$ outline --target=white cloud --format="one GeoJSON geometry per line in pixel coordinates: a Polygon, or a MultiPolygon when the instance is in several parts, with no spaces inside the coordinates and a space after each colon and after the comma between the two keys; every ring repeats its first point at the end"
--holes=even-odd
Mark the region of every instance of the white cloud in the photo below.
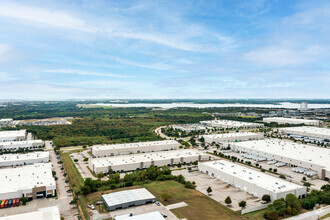
{"type": "Polygon", "coordinates": [[[270,46],[256,49],[249,52],[243,55],[243,59],[255,63],[259,65],[268,66],[288,66],[305,64],[314,60],[321,54],[322,48],[318,46],[310,46],[304,49],[299,49],[285,45],[278,45],[276,46],[270,46]]]}
{"type": "Polygon", "coordinates": [[[95,72],[90,72],[81,70],[65,69],[59,69],[55,70],[45,70],[44,72],[48,73],[65,74],[81,75],[92,76],[110,77],[125,78],[132,78],[133,76],[124,75],[116,74],[101,73],[95,72]]]}
{"type": "Polygon", "coordinates": [[[9,74],[5,72],[0,72],[0,81],[9,81],[16,80],[19,78],[9,75],[11,74],[9,74]]]}

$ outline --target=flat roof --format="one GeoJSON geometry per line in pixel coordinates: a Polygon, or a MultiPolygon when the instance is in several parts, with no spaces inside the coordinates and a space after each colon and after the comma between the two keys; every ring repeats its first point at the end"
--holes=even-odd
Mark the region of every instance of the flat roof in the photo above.
{"type": "Polygon", "coordinates": [[[218,161],[213,161],[201,163],[202,164],[210,167],[225,173],[232,176],[239,178],[245,181],[256,185],[262,188],[272,191],[276,193],[283,192],[290,190],[293,190],[299,188],[303,188],[303,186],[288,182],[279,178],[272,176],[256,170],[239,165],[238,164],[223,160],[216,160],[218,161]]]}
{"type": "Polygon", "coordinates": [[[309,135],[312,134],[318,135],[327,136],[330,138],[330,129],[326,128],[322,128],[309,126],[303,126],[299,127],[288,127],[280,128],[278,129],[287,132],[294,132],[305,133],[309,135]]]}
{"type": "Polygon", "coordinates": [[[12,137],[25,136],[26,134],[26,130],[15,130],[13,131],[0,131],[0,137],[12,137]]]}
{"type": "Polygon", "coordinates": [[[258,136],[262,133],[245,132],[234,132],[230,133],[217,134],[211,135],[203,135],[203,137],[216,138],[222,138],[237,137],[254,136],[258,136]]]}
{"type": "Polygon", "coordinates": [[[38,211],[30,212],[19,214],[9,216],[1,217],[0,218],[2,220],[44,220],[60,220],[60,214],[58,206],[53,206],[55,207],[50,207],[39,209],[38,211]]]}
{"type": "Polygon", "coordinates": [[[201,123],[209,123],[221,125],[228,125],[236,127],[251,126],[255,125],[262,126],[263,126],[263,124],[247,122],[238,121],[228,120],[210,120],[208,121],[201,121],[201,123]]]}
{"type": "Polygon", "coordinates": [[[282,121],[287,121],[288,123],[292,122],[293,123],[302,123],[313,122],[317,122],[317,123],[321,121],[317,120],[303,119],[293,118],[277,117],[266,117],[268,118],[263,118],[263,120],[267,120],[282,121]]]}
{"type": "Polygon", "coordinates": [[[177,150],[167,151],[148,153],[144,153],[128,155],[114,156],[110,157],[96,158],[91,159],[91,163],[92,163],[97,167],[110,166],[128,164],[133,163],[137,163],[151,161],[155,161],[174,158],[186,157],[202,155],[206,155],[205,154],[196,150],[187,149],[185,150],[177,150]]]}
{"type": "Polygon", "coordinates": [[[173,140],[165,140],[161,141],[156,141],[146,142],[128,143],[119,144],[105,145],[96,145],[92,146],[93,150],[93,151],[115,149],[120,149],[136,147],[136,148],[146,146],[166,145],[170,145],[177,144],[178,146],[180,145],[177,141],[173,140]]]}
{"type": "Polygon", "coordinates": [[[117,216],[116,215],[115,220],[163,220],[165,219],[162,214],[158,211],[156,211],[154,212],[146,213],[138,215],[132,215],[134,216],[125,215],[117,216]]]}
{"type": "Polygon", "coordinates": [[[4,142],[0,142],[0,146],[5,146],[16,145],[14,146],[20,145],[24,145],[31,144],[40,143],[40,144],[44,142],[41,140],[27,140],[25,141],[14,141],[4,142]]]}
{"type": "Polygon", "coordinates": [[[37,164],[23,166],[23,167],[14,168],[10,168],[0,169],[0,194],[2,193],[15,192],[19,190],[24,190],[42,186],[56,186],[55,180],[52,175],[52,163],[35,163],[37,164]]]}
{"type": "Polygon", "coordinates": [[[0,122],[8,122],[13,121],[13,119],[0,119],[0,122]]]}
{"type": "Polygon", "coordinates": [[[144,200],[155,199],[155,196],[150,193],[149,191],[144,188],[138,188],[140,189],[125,190],[108,194],[102,195],[103,200],[107,203],[108,206],[114,206],[123,204],[131,202],[144,200]]]}
{"type": "Polygon", "coordinates": [[[276,139],[266,139],[262,140],[257,140],[241,142],[234,143],[235,146],[239,146],[268,153],[274,155],[283,156],[297,160],[303,161],[319,165],[330,168],[330,149],[320,147],[312,146],[304,144],[296,143],[292,141],[276,139]]]}
{"type": "Polygon", "coordinates": [[[32,153],[20,154],[6,154],[0,155],[0,163],[4,162],[15,161],[22,161],[36,159],[41,158],[45,158],[49,157],[49,152],[30,152],[32,153]]]}

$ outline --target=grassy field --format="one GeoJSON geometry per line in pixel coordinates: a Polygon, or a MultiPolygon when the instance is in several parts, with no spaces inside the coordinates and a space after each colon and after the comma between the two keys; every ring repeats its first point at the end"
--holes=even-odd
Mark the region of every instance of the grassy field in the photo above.
{"type": "Polygon", "coordinates": [[[167,181],[163,182],[155,182],[148,184],[144,185],[152,194],[156,196],[157,200],[161,202],[165,205],[174,204],[174,203],[183,202],[183,201],[188,204],[188,206],[172,210],[171,210],[177,217],[182,218],[186,218],[190,220],[199,219],[211,220],[226,219],[246,219],[246,218],[231,210],[208,197],[196,190],[192,189],[187,189],[181,184],[177,182],[173,181],[167,181]],[[161,197],[161,193],[168,192],[172,194],[172,198],[165,202],[161,197]]]}

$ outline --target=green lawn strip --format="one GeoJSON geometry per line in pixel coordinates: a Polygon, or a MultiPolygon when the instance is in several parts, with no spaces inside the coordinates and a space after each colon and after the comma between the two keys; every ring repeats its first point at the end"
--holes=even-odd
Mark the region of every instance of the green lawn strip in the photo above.
{"type": "Polygon", "coordinates": [[[267,209],[264,209],[260,210],[252,212],[251,212],[243,215],[249,219],[254,220],[261,220],[265,219],[263,215],[266,210],[267,212],[267,209]]]}
{"type": "Polygon", "coordinates": [[[201,193],[197,190],[185,188],[182,184],[174,181],[165,181],[163,182],[154,182],[149,184],[145,184],[144,187],[148,189],[152,194],[156,196],[157,200],[161,202],[166,205],[182,202],[187,202],[188,206],[172,210],[171,210],[178,218],[197,219],[246,219],[242,216],[233,211],[201,193]],[[161,197],[161,193],[168,192],[172,194],[172,198],[165,202],[161,197]]]}
{"type": "Polygon", "coordinates": [[[320,218],[321,220],[324,219],[330,218],[330,213],[329,213],[325,215],[320,218]]]}

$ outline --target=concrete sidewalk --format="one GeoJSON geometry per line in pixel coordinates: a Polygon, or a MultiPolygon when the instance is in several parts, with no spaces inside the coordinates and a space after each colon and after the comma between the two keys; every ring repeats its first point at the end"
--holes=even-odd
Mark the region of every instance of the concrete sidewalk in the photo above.
{"type": "MultiPolygon", "coordinates": [[[[313,211],[308,212],[292,217],[286,219],[288,220],[314,220],[318,219],[323,216],[329,213],[330,213],[330,206],[325,206],[327,207],[324,207],[317,209],[313,211]]],[[[330,219],[330,218],[326,218],[329,219],[330,219]]]]}

